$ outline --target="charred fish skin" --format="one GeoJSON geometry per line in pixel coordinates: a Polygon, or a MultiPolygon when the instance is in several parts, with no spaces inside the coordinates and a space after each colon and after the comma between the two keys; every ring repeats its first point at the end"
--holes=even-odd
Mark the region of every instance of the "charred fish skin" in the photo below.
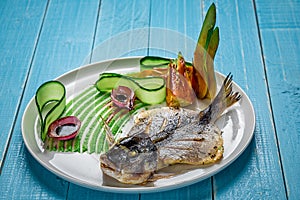
{"type": "Polygon", "coordinates": [[[138,132],[142,130],[149,135],[153,142],[157,142],[165,139],[168,135],[173,133],[177,129],[189,125],[194,122],[198,122],[202,125],[213,123],[220,117],[224,110],[240,100],[241,96],[238,92],[233,93],[232,88],[232,76],[230,73],[225,79],[221,87],[219,92],[215,98],[209,106],[205,109],[201,111],[196,111],[183,108],[164,107],[148,110],[144,110],[137,114],[135,118],[134,125],[130,131],[129,135],[133,133],[138,132]]]}
{"type": "Polygon", "coordinates": [[[200,124],[198,122],[194,122],[187,126],[184,126],[174,131],[174,133],[169,135],[169,137],[157,143],[156,143],[159,153],[159,169],[170,165],[182,163],[184,164],[199,165],[204,165],[214,163],[221,159],[223,155],[224,150],[223,145],[223,140],[220,129],[213,124],[198,125],[200,124]]]}
{"type": "Polygon", "coordinates": [[[140,184],[146,182],[153,173],[157,170],[158,154],[157,148],[147,134],[141,132],[136,134],[129,137],[123,138],[110,148],[108,152],[100,156],[101,168],[104,173],[124,183],[133,184],[140,184]]]}
{"type": "Polygon", "coordinates": [[[154,141],[160,140],[161,134],[169,134],[173,132],[178,128],[187,125],[192,122],[199,120],[199,112],[182,108],[164,107],[159,108],[155,108],[150,110],[144,110],[140,112],[135,116],[134,125],[130,131],[131,134],[135,132],[142,130],[149,134],[150,138],[154,141]]]}
{"type": "Polygon", "coordinates": [[[156,171],[167,166],[179,163],[195,165],[202,165],[215,163],[221,159],[224,151],[222,133],[214,123],[218,118],[227,108],[241,99],[240,94],[232,91],[232,76],[229,74],[224,81],[222,86],[218,94],[209,106],[201,112],[193,111],[182,108],[177,109],[167,107],[148,110],[140,112],[135,120],[135,123],[128,134],[128,137],[122,139],[110,147],[109,151],[100,156],[101,168],[104,173],[114,178],[123,183],[134,184],[139,184],[154,180],[152,178],[156,171]]]}
{"type": "Polygon", "coordinates": [[[159,165],[161,167],[174,164],[181,163],[196,165],[201,165],[214,163],[221,159],[224,151],[222,134],[218,127],[215,124],[215,122],[227,108],[240,100],[241,98],[240,93],[232,91],[232,76],[230,73],[225,79],[217,95],[208,107],[199,113],[199,119],[192,122],[187,125],[175,129],[174,132],[156,144],[159,150],[159,156],[160,160],[159,165]]]}

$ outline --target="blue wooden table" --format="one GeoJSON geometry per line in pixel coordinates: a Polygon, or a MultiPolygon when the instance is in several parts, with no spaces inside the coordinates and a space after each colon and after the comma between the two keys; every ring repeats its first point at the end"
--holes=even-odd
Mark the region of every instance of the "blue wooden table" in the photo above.
{"type": "Polygon", "coordinates": [[[0,125],[1,129],[0,134],[0,199],[7,199],[299,199],[300,195],[300,73],[300,1],[294,0],[246,0],[242,1],[216,0],[217,14],[217,24],[220,29],[220,44],[215,60],[215,70],[225,74],[232,72],[235,82],[240,85],[252,101],[256,115],[256,122],[254,136],[249,146],[239,158],[224,170],[214,176],[192,185],[174,190],[156,193],[142,194],[120,194],[104,192],[85,188],[62,179],[47,170],[36,161],[28,151],[22,139],[21,126],[22,116],[26,106],[38,87],[44,82],[55,78],[64,73],[83,65],[112,58],[152,55],[170,57],[175,57],[178,51],[183,51],[187,60],[191,60],[196,41],[202,24],[203,18],[209,6],[214,1],[206,0],[184,1],[162,0],[134,0],[130,1],[104,0],[73,0],[35,0],[31,1],[21,0],[1,0],[0,5],[0,125]]]}

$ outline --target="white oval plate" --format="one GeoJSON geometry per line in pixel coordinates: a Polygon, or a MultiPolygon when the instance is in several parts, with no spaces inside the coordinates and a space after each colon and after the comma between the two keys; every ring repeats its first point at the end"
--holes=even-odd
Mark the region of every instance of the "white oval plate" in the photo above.
{"type": "MultiPolygon", "coordinates": [[[[241,155],[251,141],[253,135],[255,124],[255,115],[253,107],[248,97],[242,89],[235,83],[233,83],[233,90],[238,92],[242,95],[242,99],[237,103],[231,107],[218,119],[217,124],[219,128],[223,131],[224,145],[224,156],[220,162],[209,166],[199,166],[195,167],[178,165],[170,167],[165,171],[172,172],[180,172],[179,174],[167,179],[162,179],[146,185],[142,186],[120,184],[115,180],[102,174],[99,165],[99,155],[84,153],[61,153],[44,151],[40,144],[39,135],[38,118],[38,114],[33,97],[27,106],[22,119],[22,133],[24,142],[32,156],[42,165],[50,171],[66,180],[79,185],[93,189],[112,192],[136,193],[147,192],[155,192],[173,189],[189,185],[207,178],[215,174],[225,168],[241,155]]],[[[131,58],[125,58],[106,61],[84,66],[69,72],[57,78],[60,81],[65,85],[67,92],[67,101],[95,83],[98,78],[100,73],[109,71],[119,73],[125,73],[139,71],[139,62],[142,57],[133,57],[131,58]]],[[[219,88],[225,77],[221,73],[216,73],[217,83],[219,88]]]]}

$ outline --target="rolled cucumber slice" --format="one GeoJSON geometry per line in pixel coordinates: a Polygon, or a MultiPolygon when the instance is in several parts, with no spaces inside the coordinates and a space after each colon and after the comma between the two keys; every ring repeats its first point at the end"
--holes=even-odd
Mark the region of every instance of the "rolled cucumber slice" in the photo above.
{"type": "MultiPolygon", "coordinates": [[[[144,56],[140,61],[140,69],[141,71],[146,70],[157,68],[167,68],[170,62],[175,59],[171,59],[162,57],[152,56],[144,56]]],[[[193,66],[192,63],[188,62],[186,62],[184,63],[188,66],[193,66]]]]}
{"type": "Polygon", "coordinates": [[[144,56],[140,61],[140,65],[141,71],[146,70],[152,69],[155,68],[166,68],[170,62],[170,59],[161,57],[153,56],[144,56]]]}
{"type": "Polygon", "coordinates": [[[42,141],[45,141],[50,124],[56,120],[61,116],[64,111],[66,104],[66,91],[64,85],[58,81],[49,81],[44,83],[40,86],[36,92],[35,98],[35,102],[37,107],[40,119],[41,127],[41,137],[42,141]]]}
{"type": "Polygon", "coordinates": [[[137,98],[144,103],[149,104],[158,104],[164,101],[166,96],[166,87],[164,78],[158,77],[136,78],[130,77],[128,76],[115,73],[102,73],[104,74],[100,74],[100,76],[96,83],[95,82],[95,87],[101,92],[107,92],[119,86],[125,86],[131,88],[134,92],[137,98]]]}

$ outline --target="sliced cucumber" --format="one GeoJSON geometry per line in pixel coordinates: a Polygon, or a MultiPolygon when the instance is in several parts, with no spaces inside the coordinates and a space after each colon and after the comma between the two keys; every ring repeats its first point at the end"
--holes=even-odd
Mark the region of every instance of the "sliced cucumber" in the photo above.
{"type": "MultiPolygon", "coordinates": [[[[173,59],[163,58],[165,57],[149,56],[144,56],[140,61],[140,71],[147,70],[155,68],[167,68],[170,62],[172,62],[173,59]]],[[[191,66],[192,66],[192,63],[188,62],[185,62],[186,65],[191,66]]]]}
{"type": "Polygon", "coordinates": [[[96,88],[101,92],[105,92],[110,91],[110,90],[119,86],[126,86],[130,88],[134,91],[137,98],[143,102],[147,104],[158,104],[164,101],[166,96],[166,90],[165,81],[163,78],[159,77],[136,78],[135,78],[115,73],[102,73],[104,74],[100,74],[100,77],[95,84],[96,88]]]}
{"type": "Polygon", "coordinates": [[[141,71],[156,68],[166,68],[170,62],[170,59],[165,58],[161,57],[151,56],[144,56],[140,61],[140,67],[141,71]]]}
{"type": "Polygon", "coordinates": [[[49,81],[44,83],[40,86],[36,92],[35,99],[36,105],[38,110],[41,123],[41,137],[42,141],[45,141],[47,134],[48,128],[52,122],[56,120],[60,117],[64,110],[66,105],[66,92],[65,88],[63,84],[57,81],[49,81]]]}

